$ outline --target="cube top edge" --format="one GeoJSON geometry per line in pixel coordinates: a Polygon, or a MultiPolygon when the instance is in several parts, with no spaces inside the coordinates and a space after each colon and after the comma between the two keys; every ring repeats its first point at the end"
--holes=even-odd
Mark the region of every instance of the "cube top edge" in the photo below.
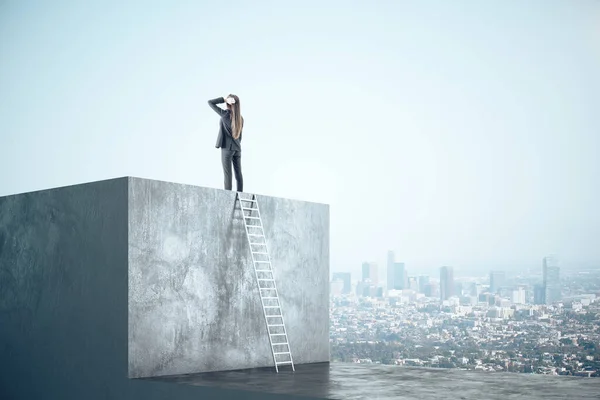
{"type": "MultiPolygon", "coordinates": [[[[0,195],[0,199],[16,196],[50,191],[64,189],[76,186],[91,185],[100,183],[104,183],[112,181],[117,181],[126,180],[128,184],[132,181],[143,181],[186,186],[218,191],[226,191],[225,189],[215,188],[180,182],[140,177],[127,175],[128,176],[124,176],[97,180],[63,185],[54,187],[44,188],[23,192],[13,193],[5,195],[0,195]]],[[[262,197],[267,197],[277,199],[282,199],[306,203],[311,203],[329,208],[330,204],[299,199],[286,198],[250,192],[243,192],[247,194],[253,194],[262,197]]]]}

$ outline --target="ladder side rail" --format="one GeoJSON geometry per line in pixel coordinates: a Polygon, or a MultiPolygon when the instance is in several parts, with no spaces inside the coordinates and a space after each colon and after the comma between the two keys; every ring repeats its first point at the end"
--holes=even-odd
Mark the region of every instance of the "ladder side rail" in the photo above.
{"type": "MultiPolygon", "coordinates": [[[[285,338],[289,353],[292,370],[295,371],[293,360],[292,353],[284,317],[283,314],[283,309],[277,288],[274,270],[270,254],[269,248],[267,244],[266,235],[263,223],[258,200],[255,194],[254,196],[255,202],[257,210],[259,217],[260,225],[262,229],[263,233],[266,251],[268,260],[271,267],[271,273],[273,277],[273,288],[274,288],[279,306],[281,321],[282,319],[283,331],[285,334],[285,338]]],[[[269,335],[270,341],[272,337],[269,335]]]]}
{"type": "MultiPolygon", "coordinates": [[[[265,308],[262,299],[262,295],[259,280],[258,273],[256,270],[256,262],[252,248],[251,241],[249,234],[248,227],[246,220],[242,203],[243,199],[239,196],[239,191],[237,195],[240,202],[240,208],[242,213],[243,221],[245,227],[246,235],[249,246],[253,264],[257,285],[259,289],[259,295],[261,298],[261,302],[264,320],[269,338],[270,347],[272,355],[276,370],[277,373],[278,371],[277,359],[274,351],[272,339],[270,333],[268,320],[265,308]]],[[[263,230],[263,238],[264,236],[264,228],[263,230]]],[[[266,236],[265,241],[266,243],[266,236]]]]}

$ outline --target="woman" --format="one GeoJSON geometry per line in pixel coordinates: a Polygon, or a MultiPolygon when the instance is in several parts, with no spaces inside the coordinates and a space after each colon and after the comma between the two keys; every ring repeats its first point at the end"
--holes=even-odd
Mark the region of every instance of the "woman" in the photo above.
{"type": "Polygon", "coordinates": [[[219,133],[216,144],[216,148],[221,148],[221,156],[224,175],[224,182],[225,190],[232,190],[232,164],[234,170],[238,192],[243,192],[243,179],[241,165],[241,148],[242,132],[244,121],[241,115],[240,104],[238,96],[231,94],[230,95],[214,99],[208,101],[209,106],[221,116],[220,123],[219,133]],[[226,103],[227,108],[225,111],[216,105],[226,103]]]}

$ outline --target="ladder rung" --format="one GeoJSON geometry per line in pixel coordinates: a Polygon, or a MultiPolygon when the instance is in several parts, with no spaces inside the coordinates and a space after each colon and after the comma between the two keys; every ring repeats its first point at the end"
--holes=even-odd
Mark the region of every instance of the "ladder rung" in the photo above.
{"type": "Polygon", "coordinates": [[[259,272],[273,272],[273,270],[269,269],[257,269],[254,271],[259,272]]]}
{"type": "Polygon", "coordinates": [[[291,352],[289,351],[285,351],[287,352],[275,352],[274,354],[276,355],[289,354],[291,355],[291,352]]]}
{"type": "Polygon", "coordinates": [[[278,297],[269,296],[267,297],[262,297],[262,299],[278,299],[278,297]]]}
{"type": "Polygon", "coordinates": [[[268,327],[282,327],[285,325],[283,324],[268,324],[268,327]]]}
{"type": "Polygon", "coordinates": [[[242,206],[240,207],[244,210],[259,210],[258,208],[250,207],[246,207],[242,206]]]}
{"type": "Polygon", "coordinates": [[[263,308],[281,308],[279,305],[277,306],[263,306],[263,308]]]}
{"type": "Polygon", "coordinates": [[[251,245],[259,245],[266,246],[266,243],[262,243],[250,242],[251,245]]]}
{"type": "Polygon", "coordinates": [[[249,199],[238,198],[240,199],[238,200],[252,202],[257,202],[257,200],[249,199]]]}
{"type": "Polygon", "coordinates": [[[246,219],[253,219],[258,220],[262,219],[260,217],[244,216],[246,219]]]}
{"type": "Polygon", "coordinates": [[[275,363],[278,365],[292,364],[294,362],[290,361],[279,361],[275,363]]]}
{"type": "Polygon", "coordinates": [[[254,234],[248,233],[248,236],[263,237],[265,236],[262,234],[254,234]]]}
{"type": "Polygon", "coordinates": [[[274,281],[274,279],[272,278],[260,278],[257,280],[262,281],[274,281]]]}
{"type": "MultiPolygon", "coordinates": [[[[269,334],[272,336],[286,336],[286,333],[277,333],[275,334],[269,334]]],[[[283,344],[287,344],[287,342],[285,343],[280,343],[283,344]]]]}
{"type": "Polygon", "coordinates": [[[253,254],[260,254],[267,255],[270,253],[266,252],[258,252],[252,251],[253,254]]]}
{"type": "Polygon", "coordinates": [[[264,260],[256,260],[253,262],[258,263],[265,263],[270,264],[270,261],[264,260]]]}

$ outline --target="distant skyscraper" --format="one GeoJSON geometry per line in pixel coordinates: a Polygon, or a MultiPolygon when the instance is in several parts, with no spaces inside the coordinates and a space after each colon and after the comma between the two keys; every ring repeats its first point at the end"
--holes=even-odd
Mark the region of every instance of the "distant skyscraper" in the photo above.
{"type": "Polygon", "coordinates": [[[492,299],[495,297],[489,293],[480,293],[478,297],[478,301],[482,303],[494,304],[492,303],[490,299],[492,299]]]}
{"type": "Polygon", "coordinates": [[[343,283],[342,294],[349,294],[351,291],[351,273],[347,272],[336,272],[338,273],[333,273],[333,280],[341,280],[343,283]]]}
{"type": "Polygon", "coordinates": [[[545,295],[544,286],[539,284],[534,286],[534,304],[539,305],[545,304],[545,295]]]}
{"type": "Polygon", "coordinates": [[[463,288],[463,284],[460,282],[455,282],[454,285],[454,292],[453,292],[455,296],[462,296],[463,288]]]}
{"type": "Polygon", "coordinates": [[[431,283],[428,283],[424,285],[424,287],[423,294],[427,297],[428,297],[432,298],[437,296],[437,289],[436,291],[437,286],[431,283]]]}
{"type": "Polygon", "coordinates": [[[420,276],[418,277],[419,287],[419,292],[425,294],[425,287],[428,283],[429,285],[429,276],[420,276]]]}
{"type": "Polygon", "coordinates": [[[363,291],[364,293],[364,288],[366,285],[363,281],[359,281],[357,285],[356,284],[355,292],[358,297],[362,297],[364,296],[363,291]]]}
{"type": "Polygon", "coordinates": [[[362,281],[364,282],[368,280],[370,280],[371,284],[375,285],[376,286],[378,285],[377,264],[373,262],[364,262],[362,265],[362,281]]]}
{"type": "Polygon", "coordinates": [[[473,296],[477,297],[479,294],[479,289],[477,283],[471,282],[473,283],[468,284],[467,288],[468,294],[469,296],[473,296]]]}
{"type": "Polygon", "coordinates": [[[526,288],[523,286],[518,286],[517,288],[512,291],[512,303],[517,304],[525,304],[526,302],[526,288]]]}
{"type": "Polygon", "coordinates": [[[407,276],[404,263],[395,262],[395,256],[392,250],[388,251],[387,264],[387,269],[386,286],[387,290],[399,290],[407,288],[407,276]]]}
{"type": "Polygon", "coordinates": [[[390,290],[394,289],[395,283],[393,267],[394,267],[395,257],[394,252],[390,250],[389,252],[388,250],[387,263],[387,273],[386,282],[387,282],[386,286],[388,290],[390,290]]]}
{"type": "Polygon", "coordinates": [[[490,274],[490,292],[494,294],[496,294],[502,286],[504,286],[506,278],[505,275],[506,274],[502,271],[492,271],[490,274]]]}
{"type": "Polygon", "coordinates": [[[543,282],[544,290],[545,304],[551,304],[561,300],[560,270],[557,259],[553,256],[549,256],[543,258],[543,282]]]}
{"type": "Polygon", "coordinates": [[[393,285],[392,289],[398,290],[407,289],[407,273],[405,268],[405,264],[400,262],[394,262],[392,267],[393,275],[392,273],[393,281],[393,285]]]}
{"type": "Polygon", "coordinates": [[[454,288],[453,267],[444,266],[440,268],[440,297],[441,301],[446,300],[454,295],[454,288]]]}

